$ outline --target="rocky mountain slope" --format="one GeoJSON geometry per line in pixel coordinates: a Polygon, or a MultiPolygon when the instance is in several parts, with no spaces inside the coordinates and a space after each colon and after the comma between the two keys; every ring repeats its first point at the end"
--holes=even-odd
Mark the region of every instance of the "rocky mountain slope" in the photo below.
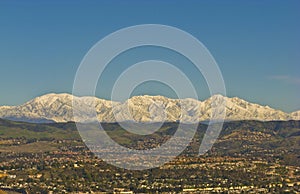
{"type": "Polygon", "coordinates": [[[4,106],[0,107],[0,118],[22,121],[33,122],[61,122],[74,121],[73,114],[72,103],[73,99],[80,102],[77,107],[79,117],[76,121],[85,122],[94,121],[92,115],[87,107],[96,107],[97,116],[99,121],[105,122],[109,122],[134,120],[138,122],[148,122],[153,121],[157,122],[166,120],[171,122],[180,120],[186,122],[206,121],[210,119],[211,115],[211,106],[213,99],[222,100],[226,100],[226,120],[259,120],[263,121],[278,120],[300,120],[300,111],[289,114],[282,111],[273,109],[267,106],[262,106],[258,104],[251,103],[236,97],[230,98],[219,95],[214,96],[204,101],[200,101],[193,99],[172,99],[161,96],[135,96],[122,103],[105,100],[94,97],[75,97],[70,94],[48,94],[36,98],[20,106],[4,106]]]}

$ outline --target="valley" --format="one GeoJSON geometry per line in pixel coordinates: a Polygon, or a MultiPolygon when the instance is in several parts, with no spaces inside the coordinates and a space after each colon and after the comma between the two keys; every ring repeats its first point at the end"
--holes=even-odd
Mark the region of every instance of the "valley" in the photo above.
{"type": "MultiPolygon", "coordinates": [[[[204,155],[198,156],[199,145],[208,125],[203,124],[199,125],[195,136],[190,144],[183,153],[174,160],[158,168],[144,171],[133,171],[117,168],[107,164],[88,150],[79,135],[74,122],[38,124],[17,122],[5,120],[0,120],[0,189],[34,193],[49,193],[96,192],[111,193],[119,191],[129,191],[137,193],[146,192],[177,192],[184,193],[234,192],[238,193],[242,191],[255,193],[260,192],[269,192],[300,191],[300,121],[271,121],[267,122],[253,121],[242,121],[226,122],[217,141],[211,150],[204,155]]],[[[161,145],[173,135],[178,127],[178,123],[165,123],[157,133],[149,135],[139,135],[128,133],[116,123],[102,123],[103,127],[109,136],[121,145],[135,149],[150,149],[161,145]]]]}

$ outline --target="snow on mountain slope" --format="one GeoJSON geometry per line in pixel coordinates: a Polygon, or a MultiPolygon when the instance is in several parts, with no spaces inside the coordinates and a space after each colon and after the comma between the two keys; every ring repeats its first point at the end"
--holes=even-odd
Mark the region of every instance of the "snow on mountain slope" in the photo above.
{"type": "Polygon", "coordinates": [[[33,122],[61,122],[74,121],[72,105],[73,98],[81,101],[77,107],[76,105],[78,116],[77,121],[82,122],[87,122],[94,121],[92,115],[89,111],[89,107],[96,107],[97,117],[99,121],[105,122],[109,122],[133,120],[139,122],[179,121],[190,122],[205,121],[210,119],[212,110],[212,102],[226,100],[226,120],[260,120],[264,121],[275,120],[288,120],[292,119],[296,120],[300,120],[300,111],[289,114],[281,111],[273,109],[267,106],[263,106],[245,101],[236,97],[232,98],[224,97],[220,95],[213,96],[202,102],[194,99],[172,99],[161,96],[135,96],[122,103],[105,100],[94,97],[75,97],[69,94],[48,94],[36,98],[20,106],[4,106],[0,107],[0,118],[33,122]]]}
{"type": "Polygon", "coordinates": [[[264,121],[271,120],[288,120],[292,118],[289,114],[285,113],[282,111],[273,109],[268,106],[262,106],[258,104],[250,103],[244,100],[243,100],[236,97],[232,98],[227,98],[227,102],[226,107],[227,110],[226,117],[231,120],[260,120],[264,121]]]}
{"type": "Polygon", "coordinates": [[[136,96],[129,99],[125,102],[114,108],[116,118],[120,121],[121,120],[125,121],[128,120],[134,120],[138,122],[148,122],[152,121],[157,122],[166,120],[167,121],[174,121],[181,120],[189,122],[194,121],[199,119],[201,115],[196,113],[200,109],[201,102],[196,100],[190,99],[185,99],[181,100],[177,99],[171,99],[161,96],[150,96],[144,95],[146,96],[136,96]]]}
{"type": "MultiPolygon", "coordinates": [[[[73,115],[72,102],[73,98],[79,98],[73,96],[69,94],[49,94],[36,98],[24,104],[19,106],[9,107],[0,108],[0,118],[6,118],[14,120],[19,120],[26,121],[26,119],[30,120],[30,119],[34,120],[38,119],[47,120],[51,120],[57,122],[62,122],[73,121],[73,115]]],[[[100,99],[93,97],[81,97],[85,104],[91,105],[95,100],[95,106],[100,112],[105,114],[105,110],[109,109],[112,102],[100,99]]],[[[82,120],[79,121],[89,121],[88,111],[87,113],[86,110],[82,109],[82,120]]]]}
{"type": "Polygon", "coordinates": [[[300,111],[294,111],[296,112],[292,112],[291,115],[292,119],[295,120],[300,120],[300,111]]]}

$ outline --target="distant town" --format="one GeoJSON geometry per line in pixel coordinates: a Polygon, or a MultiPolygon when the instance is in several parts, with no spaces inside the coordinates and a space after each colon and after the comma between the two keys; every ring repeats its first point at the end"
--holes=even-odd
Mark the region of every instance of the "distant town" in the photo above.
{"type": "MultiPolygon", "coordinates": [[[[263,193],[300,192],[300,171],[298,151],[300,145],[293,145],[293,141],[289,141],[291,147],[286,148],[284,144],[280,145],[275,141],[273,147],[268,148],[263,144],[267,139],[271,141],[279,137],[271,134],[272,127],[281,126],[284,131],[277,131],[278,134],[285,133],[292,128],[299,127],[299,122],[275,122],[268,123],[248,122],[230,123],[224,128],[224,132],[210,151],[206,154],[201,156],[196,155],[200,139],[194,138],[189,147],[179,156],[174,160],[158,168],[141,171],[133,171],[117,168],[104,162],[89,151],[83,142],[79,138],[67,139],[62,139],[58,137],[50,137],[47,132],[40,132],[48,137],[30,138],[24,131],[30,131],[30,127],[39,127],[51,126],[53,136],[54,127],[72,133],[76,130],[66,129],[73,126],[69,123],[47,125],[33,124],[23,127],[23,138],[19,130],[19,137],[6,137],[2,135],[0,142],[0,188],[3,192],[28,193],[156,193],[203,193],[222,192],[239,193],[243,192],[250,193],[263,193]],[[254,129],[250,126],[262,126],[269,129],[254,129]],[[292,153],[298,157],[294,161],[292,153]],[[295,148],[295,152],[290,151],[295,148]]],[[[164,133],[164,138],[146,137],[132,142],[126,146],[138,149],[147,149],[158,146],[171,136],[164,133]]],[[[14,131],[18,124],[17,122],[3,121],[2,126],[9,126],[14,131]]],[[[289,134],[290,138],[298,139],[299,136],[289,134]]],[[[165,126],[173,127],[174,123],[165,126]]],[[[110,126],[113,128],[118,130],[117,126],[110,126]]],[[[281,143],[286,140],[282,138],[281,143]]]]}

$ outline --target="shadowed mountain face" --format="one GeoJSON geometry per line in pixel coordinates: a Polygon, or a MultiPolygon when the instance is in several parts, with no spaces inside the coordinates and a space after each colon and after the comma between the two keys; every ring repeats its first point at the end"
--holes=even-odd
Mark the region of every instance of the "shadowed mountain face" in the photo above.
{"type": "Polygon", "coordinates": [[[187,123],[191,122],[206,121],[211,118],[212,110],[212,102],[218,101],[222,100],[226,102],[226,120],[258,120],[262,121],[281,120],[299,120],[300,116],[299,111],[290,114],[277,110],[271,108],[267,106],[263,106],[245,101],[236,97],[232,98],[224,97],[220,95],[216,95],[204,101],[200,101],[193,99],[172,99],[161,96],[135,96],[122,103],[105,100],[94,97],[76,97],[69,94],[49,94],[36,98],[20,106],[4,106],[0,107],[0,118],[13,120],[39,123],[44,122],[61,122],[74,121],[72,105],[73,99],[81,103],[77,105],[78,113],[76,121],[83,122],[87,122],[96,121],[90,112],[90,107],[95,107],[97,115],[97,119],[102,122],[115,122],[117,117],[117,121],[124,121],[133,120],[139,122],[158,122],[163,121],[174,122],[179,120],[187,123]]]}

